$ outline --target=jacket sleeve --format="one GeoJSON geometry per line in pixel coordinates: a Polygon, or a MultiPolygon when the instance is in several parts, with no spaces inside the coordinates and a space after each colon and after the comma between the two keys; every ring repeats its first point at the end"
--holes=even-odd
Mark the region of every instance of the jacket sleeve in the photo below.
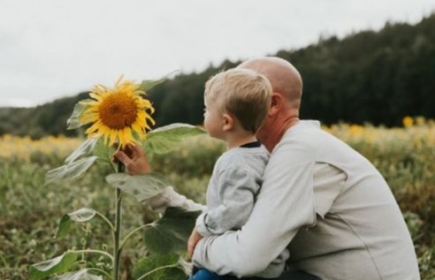
{"type": "Polygon", "coordinates": [[[219,205],[200,215],[197,220],[196,225],[198,231],[202,236],[206,236],[222,234],[227,231],[241,228],[245,223],[251,213],[254,203],[255,197],[260,189],[261,179],[252,172],[239,166],[225,169],[219,173],[216,188],[216,192],[218,196],[219,205]]]}
{"type": "Polygon", "coordinates": [[[313,190],[313,171],[314,163],[309,147],[288,141],[290,143],[281,143],[272,154],[264,176],[264,181],[251,214],[247,222],[240,230],[226,233],[222,235],[203,238],[197,245],[194,252],[193,261],[196,266],[207,268],[221,275],[230,273],[239,277],[254,275],[264,270],[288,245],[300,228],[314,225],[316,219],[313,190]]]}

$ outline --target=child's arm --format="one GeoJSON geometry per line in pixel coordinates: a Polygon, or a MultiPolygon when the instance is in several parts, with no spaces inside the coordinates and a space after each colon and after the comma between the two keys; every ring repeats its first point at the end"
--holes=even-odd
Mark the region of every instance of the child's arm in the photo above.
{"type": "Polygon", "coordinates": [[[155,196],[140,202],[152,207],[151,208],[155,211],[163,214],[168,207],[178,207],[188,211],[206,211],[206,206],[195,202],[178,193],[170,186],[168,186],[160,193],[155,196]]]}

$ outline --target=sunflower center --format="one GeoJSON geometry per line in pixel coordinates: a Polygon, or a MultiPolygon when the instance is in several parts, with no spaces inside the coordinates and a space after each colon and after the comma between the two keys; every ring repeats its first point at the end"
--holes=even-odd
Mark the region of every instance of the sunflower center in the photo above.
{"type": "Polygon", "coordinates": [[[123,94],[111,94],[101,101],[99,108],[99,116],[101,121],[109,128],[118,130],[126,128],[131,126],[135,121],[137,117],[137,107],[134,99],[130,96],[123,94]]]}

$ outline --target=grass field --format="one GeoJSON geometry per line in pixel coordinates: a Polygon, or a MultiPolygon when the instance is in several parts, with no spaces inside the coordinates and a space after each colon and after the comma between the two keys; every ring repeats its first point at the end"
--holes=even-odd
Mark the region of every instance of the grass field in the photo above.
{"type": "MultiPolygon", "coordinates": [[[[113,216],[113,190],[104,180],[105,169],[95,165],[82,179],[68,183],[44,185],[44,176],[47,171],[63,164],[64,159],[84,140],[80,139],[56,138],[50,137],[35,141],[30,139],[5,136],[0,139],[0,214],[0,279],[27,279],[28,265],[46,260],[62,253],[69,248],[103,248],[110,246],[106,237],[108,233],[98,222],[75,226],[73,233],[62,240],[53,239],[57,224],[62,215],[83,207],[90,207],[96,209],[109,217],[113,216]]],[[[414,241],[419,263],[422,279],[435,279],[435,178],[435,123],[422,119],[406,119],[404,128],[389,129],[376,127],[340,124],[324,128],[359,151],[376,165],[388,182],[400,206],[414,241]]],[[[205,188],[215,160],[225,148],[223,144],[205,136],[200,136],[184,141],[177,150],[167,155],[153,157],[153,165],[156,171],[166,174],[179,191],[200,202],[204,202],[205,188]]],[[[146,207],[137,203],[133,198],[126,196],[123,209],[124,217],[123,227],[127,229],[140,225],[149,218],[146,207]]],[[[124,253],[123,267],[128,268],[130,263],[146,252],[139,235],[131,241],[124,253]]]]}

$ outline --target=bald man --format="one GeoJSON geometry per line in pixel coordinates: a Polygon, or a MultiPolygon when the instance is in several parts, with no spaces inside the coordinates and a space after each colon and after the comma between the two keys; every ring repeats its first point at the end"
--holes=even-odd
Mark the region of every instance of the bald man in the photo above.
{"type": "MultiPolygon", "coordinates": [[[[279,279],[329,279],[340,280],[359,279],[375,280],[420,279],[414,247],[400,210],[385,180],[370,162],[343,142],[321,130],[319,122],[300,120],[299,114],[302,92],[302,80],[296,68],[285,60],[274,57],[265,57],[246,61],[237,67],[250,69],[264,75],[270,80],[273,90],[271,108],[257,136],[271,154],[264,176],[264,181],[252,213],[246,224],[239,230],[200,240],[194,249],[193,261],[196,266],[204,267],[221,275],[234,275],[238,277],[246,277],[262,271],[287,247],[291,253],[287,261],[287,271],[279,279]]],[[[147,201],[157,208],[176,206],[191,209],[201,209],[201,207],[177,193],[169,186],[157,199],[147,201]]],[[[143,152],[135,146],[132,158],[119,151],[115,156],[133,173],[150,172],[143,152]]]]}

